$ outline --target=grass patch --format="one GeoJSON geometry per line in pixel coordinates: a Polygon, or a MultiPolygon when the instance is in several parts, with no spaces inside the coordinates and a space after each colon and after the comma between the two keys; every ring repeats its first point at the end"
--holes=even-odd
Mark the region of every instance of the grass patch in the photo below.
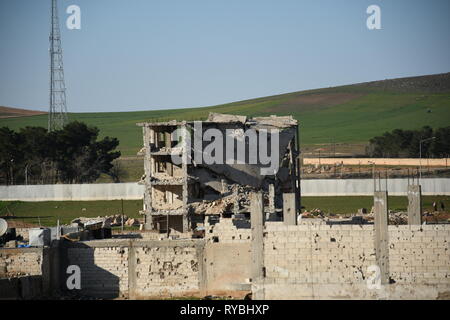
{"type": "MultiPolygon", "coordinates": [[[[359,208],[366,208],[369,212],[373,205],[373,197],[367,196],[351,196],[347,197],[343,196],[344,197],[302,197],[302,206],[304,206],[306,210],[311,210],[315,208],[319,208],[326,213],[347,214],[352,213],[356,213],[359,208]]],[[[450,196],[422,196],[423,206],[423,210],[432,211],[432,205],[435,200],[439,204],[441,200],[444,203],[446,210],[449,210],[450,204],[450,196]]],[[[406,196],[389,196],[388,205],[390,210],[403,211],[407,211],[408,200],[406,196]]]]}
{"type": "MultiPolygon", "coordinates": [[[[10,213],[17,217],[17,220],[38,225],[47,226],[55,226],[59,218],[61,224],[69,223],[74,219],[80,217],[93,217],[117,214],[121,212],[121,200],[115,200],[113,201],[62,201],[38,202],[0,201],[0,216],[10,213]]],[[[369,211],[373,205],[373,197],[366,197],[355,196],[351,197],[302,197],[302,204],[308,211],[318,207],[326,213],[347,214],[356,213],[359,208],[367,208],[369,211]]],[[[138,212],[142,209],[142,200],[128,200],[124,202],[124,214],[130,217],[137,218],[141,217],[138,212]]],[[[423,196],[423,209],[431,211],[433,202],[443,202],[447,211],[450,209],[450,196],[423,196]]],[[[389,209],[394,210],[403,211],[407,211],[407,197],[389,196],[389,209]]],[[[126,227],[126,230],[135,230],[139,227],[126,227]]],[[[120,230],[120,226],[114,229],[120,230]]]]}
{"type": "MultiPolygon", "coordinates": [[[[121,212],[121,200],[113,200],[109,201],[60,201],[38,202],[0,201],[0,217],[9,213],[19,218],[16,220],[38,225],[47,226],[55,226],[59,218],[61,224],[65,224],[69,223],[74,219],[80,217],[94,217],[118,214],[121,212]]],[[[142,210],[142,200],[129,200],[123,201],[124,207],[124,214],[129,217],[140,218],[139,210],[142,210]]]]}

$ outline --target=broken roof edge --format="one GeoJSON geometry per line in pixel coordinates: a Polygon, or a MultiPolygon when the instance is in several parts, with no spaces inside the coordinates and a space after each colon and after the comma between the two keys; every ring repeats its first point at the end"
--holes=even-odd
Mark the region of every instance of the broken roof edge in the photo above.
{"type": "Polygon", "coordinates": [[[172,121],[162,122],[139,122],[135,124],[138,126],[144,127],[148,127],[155,126],[153,127],[161,126],[159,127],[170,126],[176,126],[185,125],[189,122],[188,121],[184,121],[170,120],[172,121]]]}
{"type": "Polygon", "coordinates": [[[270,115],[272,116],[264,117],[257,117],[250,119],[255,122],[256,125],[269,125],[271,126],[284,128],[288,127],[297,126],[299,122],[290,115],[288,116],[282,116],[270,115]]]}
{"type": "MultiPolygon", "coordinates": [[[[245,116],[218,113],[210,112],[206,121],[198,120],[204,123],[216,124],[231,123],[251,124],[258,125],[268,125],[270,126],[284,128],[298,125],[298,121],[291,116],[279,116],[273,115],[265,117],[256,117],[252,118],[245,116]]],[[[137,126],[146,127],[155,127],[180,126],[193,123],[196,121],[182,121],[173,120],[165,122],[142,122],[136,123],[137,126]]]]}
{"type": "Polygon", "coordinates": [[[228,123],[239,122],[243,124],[247,122],[247,116],[234,115],[230,114],[225,114],[210,112],[208,116],[207,122],[216,123],[228,123]]]}

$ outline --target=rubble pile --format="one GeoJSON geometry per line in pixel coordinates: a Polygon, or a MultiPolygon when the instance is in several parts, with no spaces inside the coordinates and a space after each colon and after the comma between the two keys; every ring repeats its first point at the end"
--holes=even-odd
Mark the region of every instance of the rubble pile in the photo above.
{"type": "MultiPolygon", "coordinates": [[[[354,214],[349,217],[345,217],[344,215],[338,215],[330,213],[326,214],[319,208],[303,212],[298,219],[307,219],[312,220],[317,219],[325,221],[323,222],[360,224],[373,223],[374,219],[374,206],[371,210],[368,214],[365,208],[358,209],[358,213],[354,214]]],[[[425,223],[446,223],[450,222],[449,215],[443,212],[431,212],[425,211],[422,215],[422,221],[425,223]]],[[[408,213],[404,211],[397,211],[389,210],[388,219],[389,225],[408,225],[408,213]]]]}
{"type": "MultiPolygon", "coordinates": [[[[85,227],[91,225],[96,225],[101,224],[101,228],[107,228],[114,227],[122,225],[122,214],[117,214],[109,216],[93,218],[80,217],[75,219],[71,221],[71,224],[76,224],[80,227],[85,227]]],[[[124,226],[136,226],[140,225],[140,221],[135,218],[130,218],[123,214],[123,221],[124,226]]]]}
{"type": "Polygon", "coordinates": [[[408,213],[406,212],[390,212],[388,218],[390,226],[391,225],[403,225],[408,224],[408,213]]]}
{"type": "Polygon", "coordinates": [[[228,196],[230,197],[225,197],[214,201],[210,201],[204,200],[200,202],[196,202],[189,205],[189,207],[197,213],[209,215],[212,214],[222,214],[230,210],[230,208],[234,205],[235,201],[235,196],[228,196]]]}
{"type": "Polygon", "coordinates": [[[318,208],[316,208],[310,211],[306,211],[302,213],[302,218],[315,218],[319,217],[324,218],[325,216],[322,210],[318,208]]]}

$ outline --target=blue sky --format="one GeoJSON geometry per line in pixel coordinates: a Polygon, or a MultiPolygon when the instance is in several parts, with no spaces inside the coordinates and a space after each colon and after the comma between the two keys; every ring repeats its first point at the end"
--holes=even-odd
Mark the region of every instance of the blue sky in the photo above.
{"type": "MultiPolygon", "coordinates": [[[[67,91],[67,103],[69,111],[76,112],[149,110],[182,107],[205,106],[294,91],[390,78],[450,72],[450,0],[190,0],[60,0],[59,4],[67,91]],[[380,5],[382,12],[382,30],[368,30],[366,26],[366,8],[372,4],[380,5]],[[64,11],[72,3],[81,7],[81,30],[68,30],[64,24],[69,15],[64,11]]],[[[48,48],[50,0],[0,0],[0,105],[48,110],[49,65],[48,48]]]]}

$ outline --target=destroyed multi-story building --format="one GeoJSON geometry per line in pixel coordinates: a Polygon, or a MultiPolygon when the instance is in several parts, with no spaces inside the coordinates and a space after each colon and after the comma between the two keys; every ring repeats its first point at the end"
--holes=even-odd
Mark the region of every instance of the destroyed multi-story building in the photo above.
{"type": "Polygon", "coordinates": [[[249,204],[248,193],[257,190],[263,191],[268,220],[282,219],[282,193],[292,193],[296,195],[295,208],[297,213],[300,206],[300,173],[298,123],[290,116],[249,117],[211,113],[206,121],[179,121],[138,123],[143,129],[144,146],[140,152],[144,157],[144,167],[145,173],[140,182],[145,185],[144,204],[142,212],[145,216],[145,229],[165,232],[171,229],[181,232],[188,232],[207,219],[239,216],[249,220],[249,204]],[[255,158],[256,152],[260,158],[262,151],[271,156],[272,161],[276,161],[273,172],[267,169],[275,164],[267,161],[249,161],[255,158]],[[222,160],[214,162],[202,161],[202,156],[222,160]],[[223,146],[222,151],[208,147],[213,141],[216,146],[223,146]],[[277,144],[271,144],[271,140],[277,138],[277,144]],[[239,156],[246,161],[235,161],[239,156]],[[261,145],[265,146],[268,150],[261,150],[261,145]],[[275,145],[280,150],[271,150],[275,145]],[[278,133],[276,137],[270,134],[274,132],[278,133]]]}

